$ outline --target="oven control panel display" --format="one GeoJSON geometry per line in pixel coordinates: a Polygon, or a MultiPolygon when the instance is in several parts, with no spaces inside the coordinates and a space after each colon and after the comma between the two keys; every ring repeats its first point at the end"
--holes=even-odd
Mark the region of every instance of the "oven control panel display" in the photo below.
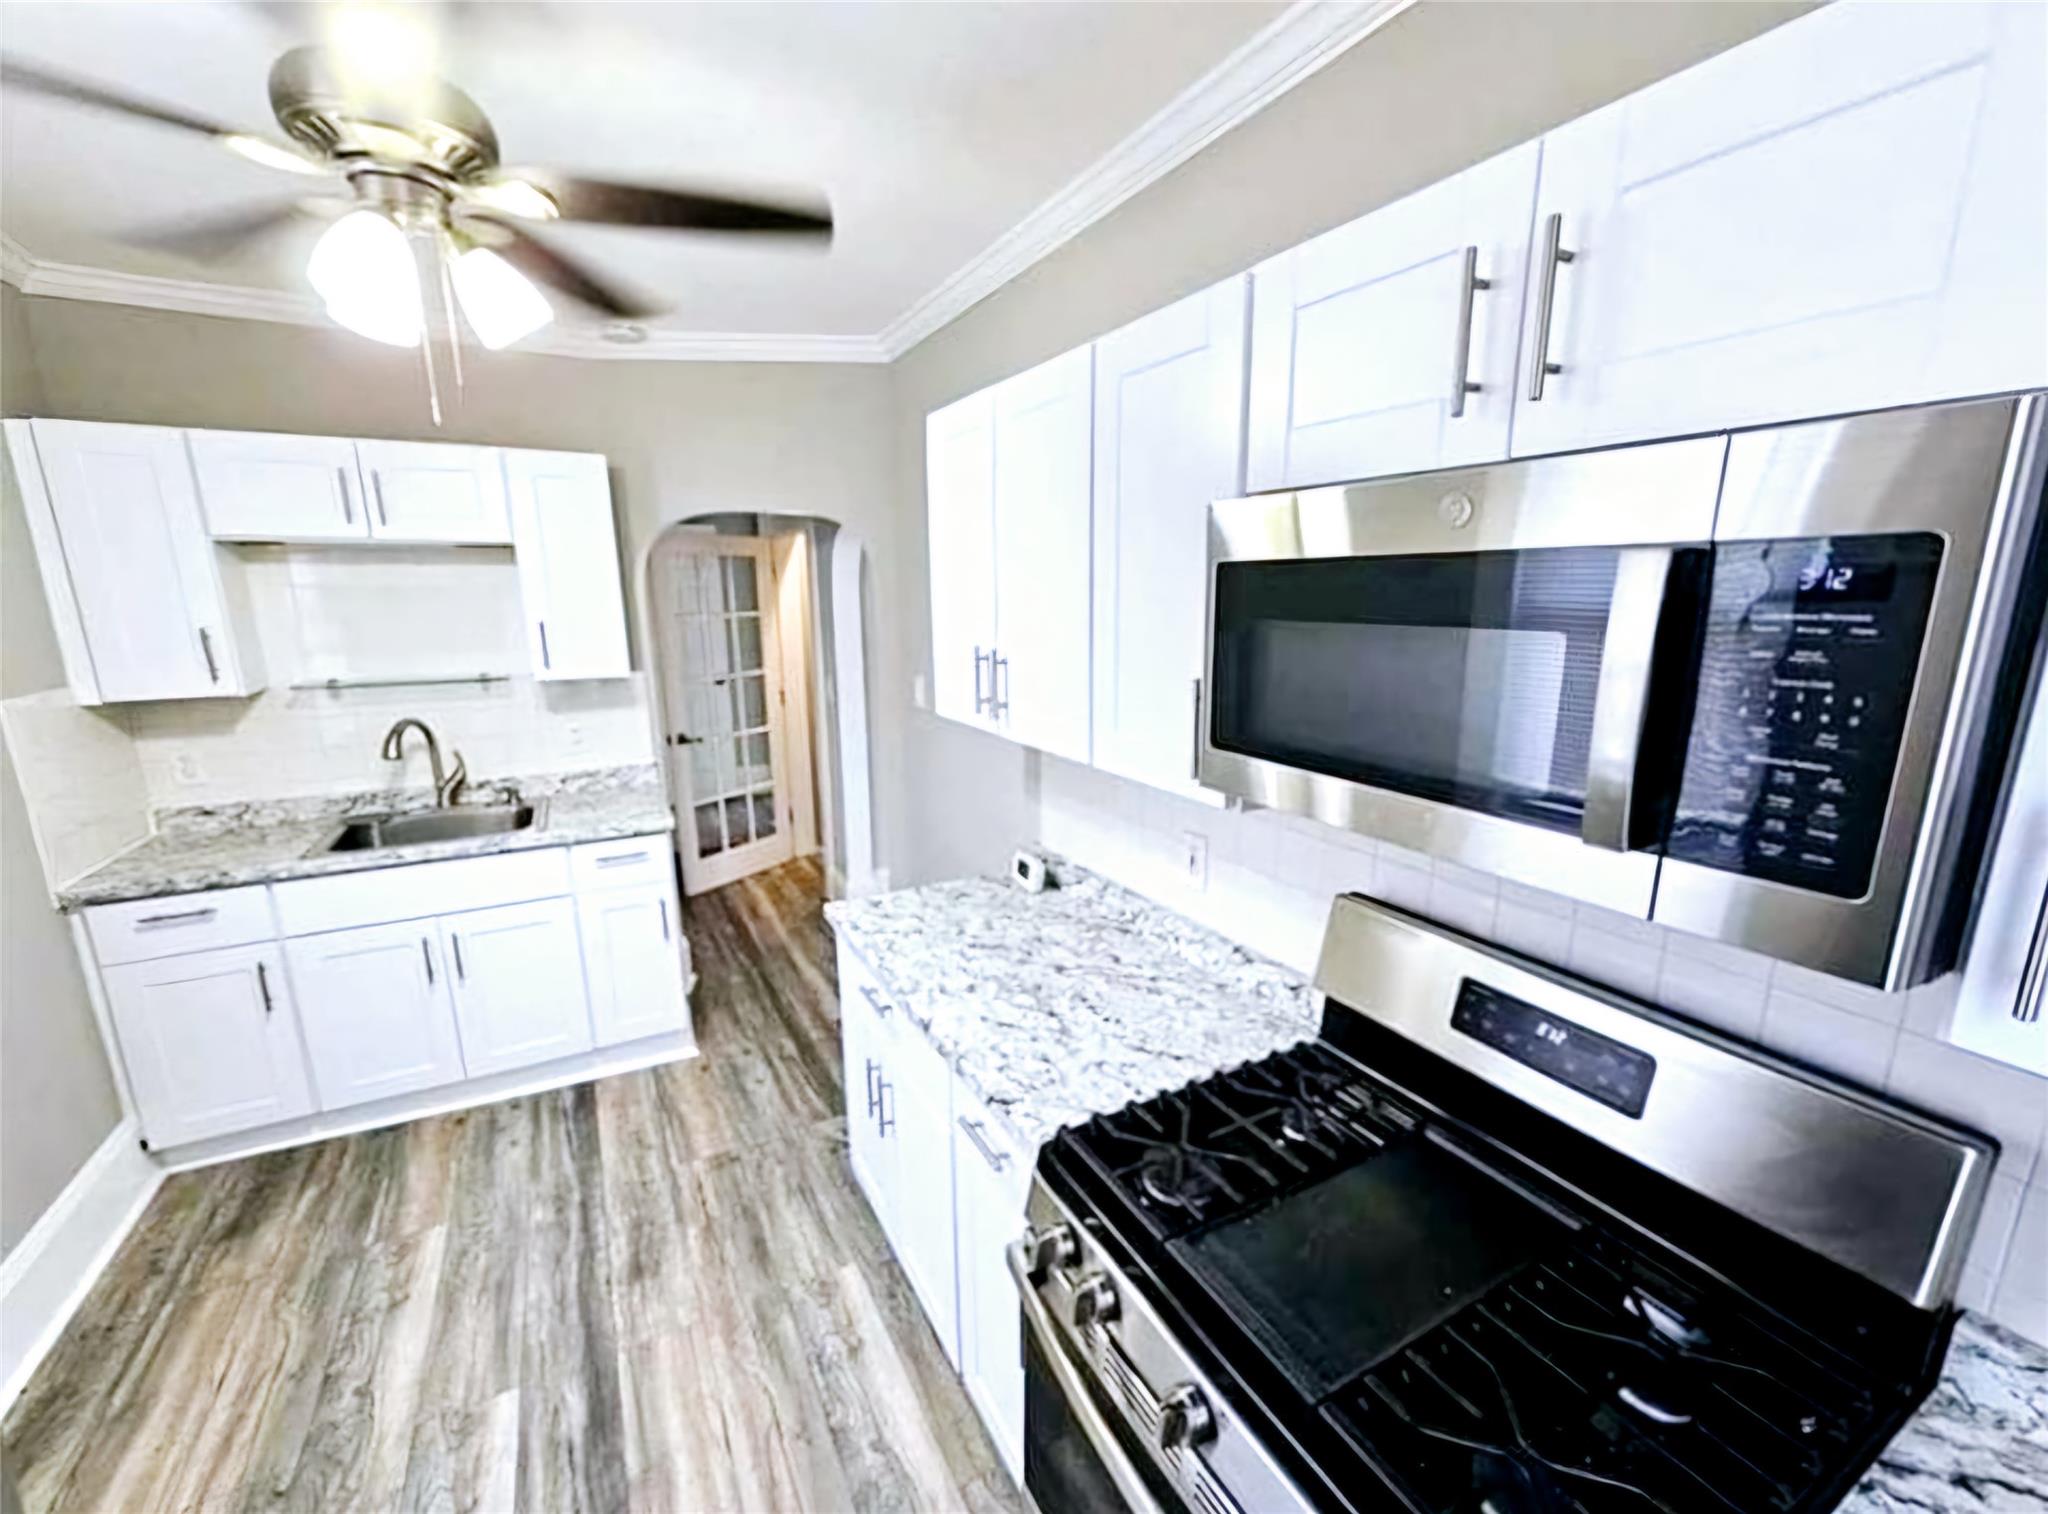
{"type": "Polygon", "coordinates": [[[1452,1015],[1452,1028],[1571,1088],[1631,1118],[1641,1118],[1656,1071],[1655,1057],[1470,979],[1463,981],[1452,1015]]]}
{"type": "Polygon", "coordinates": [[[1860,897],[1868,888],[1943,548],[1938,535],[1914,533],[1717,544],[1694,716],[1667,854],[1681,860],[1845,898],[1860,897]]]}

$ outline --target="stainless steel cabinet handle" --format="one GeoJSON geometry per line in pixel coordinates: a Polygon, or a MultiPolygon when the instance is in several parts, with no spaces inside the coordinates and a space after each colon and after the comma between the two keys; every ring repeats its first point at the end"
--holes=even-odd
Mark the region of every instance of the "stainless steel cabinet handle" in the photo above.
{"type": "Polygon", "coordinates": [[[337,472],[340,488],[345,524],[353,524],[353,506],[348,477],[349,469],[345,466],[337,466],[337,472]]]}
{"type": "Polygon", "coordinates": [[[138,927],[147,927],[198,922],[214,918],[219,913],[216,906],[140,917],[136,922],[138,927]]]}
{"type": "Polygon", "coordinates": [[[982,1123],[962,1117],[957,1121],[960,1127],[977,1150],[992,1169],[999,1173],[1008,1167],[1011,1155],[993,1148],[986,1139],[982,1123]]]}
{"type": "Polygon", "coordinates": [[[867,1090],[867,1114],[873,1118],[878,1112],[879,1100],[876,1084],[877,1063],[871,1058],[866,1060],[867,1090]]]}
{"type": "Polygon", "coordinates": [[[266,964],[259,960],[256,965],[258,984],[266,1016],[273,1012],[274,1006],[267,978],[266,964]]]}
{"type": "Polygon", "coordinates": [[[436,981],[436,975],[428,940],[425,936],[420,941],[427,982],[431,987],[436,981]]]}
{"type": "Polygon", "coordinates": [[[218,668],[207,628],[201,627],[197,632],[210,681],[216,684],[220,681],[218,668]]]}
{"type": "Polygon", "coordinates": [[[894,1005],[867,984],[860,984],[857,989],[879,1018],[887,1019],[894,1009],[894,1005]]]}
{"type": "Polygon", "coordinates": [[[540,646],[542,654],[544,669],[551,669],[551,658],[545,620],[537,620],[540,646]]]}
{"type": "Polygon", "coordinates": [[[379,523],[388,527],[388,520],[382,488],[380,475],[373,469],[370,477],[379,523]]]}
{"type": "Polygon", "coordinates": [[[1010,707],[1010,694],[1009,659],[990,651],[990,714],[999,721],[1007,721],[1010,707]]]}
{"type": "Polygon", "coordinates": [[[2022,1023],[2036,1023],[2043,1013],[2043,999],[2048,996],[2048,901],[2044,901],[2031,941],[2027,957],[2019,981],[2019,991],[2011,1013],[2013,1018],[2022,1023]]]}
{"type": "Polygon", "coordinates": [[[1675,550],[1668,547],[1631,547],[1619,551],[1595,690],[1580,838],[1587,844],[1613,851],[1629,851],[1635,779],[1638,770],[1651,682],[1654,646],[1668,590],[1675,550]]]}
{"type": "Polygon", "coordinates": [[[1482,385],[1469,379],[1470,356],[1474,308],[1474,293],[1491,288],[1491,282],[1476,275],[1476,262],[1479,248],[1469,244],[1463,254],[1455,339],[1449,414],[1456,419],[1465,413],[1467,395],[1481,392],[1482,385]]]}
{"type": "Polygon", "coordinates": [[[1549,353],[1558,266],[1575,261],[1576,253],[1561,246],[1562,214],[1554,212],[1547,217],[1545,225],[1543,263],[1538,282],[1538,310],[1529,398],[1533,402],[1543,400],[1547,376],[1563,372],[1562,365],[1549,360],[1549,353]]]}
{"type": "Polygon", "coordinates": [[[895,1119],[892,1113],[893,1103],[890,1096],[894,1088],[886,1078],[877,1078],[879,1113],[878,1134],[886,1135],[895,1128],[895,1119]]]}
{"type": "Polygon", "coordinates": [[[989,701],[983,690],[983,670],[988,658],[981,647],[977,645],[973,648],[974,668],[975,714],[982,714],[989,701]]]}
{"type": "Polygon", "coordinates": [[[666,943],[672,941],[665,897],[658,900],[661,927],[664,941],[666,943]]]}
{"type": "Polygon", "coordinates": [[[1129,1514],[1163,1514],[1162,1506],[1096,1401],[1095,1394],[1062,1345],[1050,1313],[1029,1276],[1025,1243],[1019,1240],[1006,1247],[1005,1258],[1019,1295],[1025,1322],[1056,1379],[1058,1389],[1121,1496],[1129,1514]]]}
{"type": "Polygon", "coordinates": [[[596,859],[596,866],[602,868],[646,861],[651,854],[645,849],[632,852],[609,855],[596,859]]]}
{"type": "Polygon", "coordinates": [[[451,946],[458,979],[460,981],[466,981],[466,971],[460,945],[459,935],[451,934],[449,938],[451,946]]]}

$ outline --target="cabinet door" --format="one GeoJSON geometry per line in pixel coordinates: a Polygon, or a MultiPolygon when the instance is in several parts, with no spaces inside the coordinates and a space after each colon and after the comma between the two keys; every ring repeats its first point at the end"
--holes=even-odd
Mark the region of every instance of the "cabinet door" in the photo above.
{"type": "Polygon", "coordinates": [[[993,401],[986,390],[927,416],[927,499],[934,711],[945,718],[989,725],[987,687],[996,634],[993,493],[993,401]]]}
{"type": "Polygon", "coordinates": [[[578,901],[582,947],[595,1043],[607,1045],[690,1028],[684,960],[680,946],[680,920],[673,883],[601,891],[583,896],[578,901]]]}
{"type": "Polygon", "coordinates": [[[1093,712],[1092,753],[1095,766],[1165,788],[1192,791],[1197,682],[1203,664],[1208,506],[1239,493],[1245,374],[1244,318],[1247,281],[1240,276],[1147,317],[1095,343],[1093,712]]]}
{"type": "Polygon", "coordinates": [[[1006,1248],[1022,1234],[1032,1155],[1012,1140],[957,1078],[954,1085],[953,1159],[960,1342],[959,1370],[966,1388],[1013,1479],[1022,1480],[1024,1395],[1019,1302],[1005,1257],[1006,1248]]]}
{"type": "Polygon", "coordinates": [[[37,542],[39,558],[49,549],[59,561],[43,565],[46,586],[76,609],[60,619],[77,626],[87,648],[96,691],[86,702],[189,698],[247,694],[262,686],[260,659],[232,622],[216,549],[205,530],[183,434],[170,428],[39,420],[30,423],[44,487],[39,493],[56,540],[37,542]]]}
{"type": "Polygon", "coordinates": [[[360,441],[357,448],[371,509],[371,536],[381,540],[499,544],[512,541],[503,468],[495,449],[457,444],[360,441]]]}
{"type": "Polygon", "coordinates": [[[441,924],[454,974],[452,986],[464,1066],[470,1078],[582,1053],[593,1044],[573,903],[566,898],[445,915],[441,924]]]}
{"type": "Polygon", "coordinates": [[[883,1010],[894,1010],[870,972],[851,950],[842,945],[838,951],[838,989],[843,1065],[843,1091],[847,1129],[849,1165],[886,1233],[893,1227],[893,1175],[888,1161],[894,1150],[881,1131],[880,1083],[885,1073],[884,1052],[886,1041],[883,1010]]]}
{"type": "Polygon", "coordinates": [[[278,946],[267,944],[191,954],[110,968],[103,973],[109,1008],[143,1129],[152,1146],[161,1148],[303,1116],[314,1108],[301,1050],[292,995],[278,946]]]}
{"type": "Polygon", "coordinates": [[[354,442],[345,438],[196,430],[185,434],[208,528],[215,539],[283,541],[350,541],[367,539],[370,533],[354,442]]]}
{"type": "Polygon", "coordinates": [[[1255,270],[1247,481],[1253,490],[1310,485],[1495,460],[1507,456],[1517,337],[1539,146],[1530,142],[1283,253],[1255,270]]]}
{"type": "Polygon", "coordinates": [[[994,390],[994,447],[996,660],[990,681],[999,727],[1019,742],[1081,762],[1089,761],[1092,353],[1084,346],[1005,382],[994,390]]]}
{"type": "Polygon", "coordinates": [[[2036,4],[1842,4],[1827,6],[1546,136],[1514,452],[1525,454],[2043,385],[2048,379],[2048,134],[2048,9],[2036,4]],[[1543,288],[1555,284],[1547,351],[1537,353],[1543,288]],[[1545,255],[1551,217],[1570,260],[1553,267],[1545,255]],[[1556,368],[1532,400],[1533,364],[1546,358],[1556,368]]]}
{"type": "Polygon", "coordinates": [[[510,450],[502,454],[534,676],[541,681],[628,677],[630,672],[619,559],[605,459],[601,455],[510,450]]]}
{"type": "Polygon", "coordinates": [[[374,926],[294,939],[285,944],[314,1083],[321,1108],[330,1110],[458,1081],[464,1072],[439,934],[433,920],[374,926]]]}
{"type": "Polygon", "coordinates": [[[880,1086],[880,1128],[892,1151],[894,1193],[891,1211],[882,1217],[891,1245],[950,1360],[959,1363],[953,1184],[950,1069],[919,1028],[900,1012],[892,1017],[880,1086]]]}

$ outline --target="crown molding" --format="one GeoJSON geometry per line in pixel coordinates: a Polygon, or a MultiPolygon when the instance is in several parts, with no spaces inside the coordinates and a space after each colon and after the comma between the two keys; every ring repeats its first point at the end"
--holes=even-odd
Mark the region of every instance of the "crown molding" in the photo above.
{"type": "Polygon", "coordinates": [[[1362,0],[1358,3],[1299,0],[982,252],[884,328],[878,339],[891,360],[900,356],[1328,64],[1412,5],[1417,0],[1362,0]]]}
{"type": "MultiPolygon", "coordinates": [[[[1002,236],[874,335],[687,332],[650,329],[642,341],[621,344],[597,328],[552,326],[513,350],[594,360],[838,363],[887,363],[899,357],[1386,24],[1417,0],[1298,0],[1002,236]]],[[[309,292],[283,291],[128,273],[38,259],[12,239],[0,233],[0,278],[26,295],[100,302],[201,315],[318,326],[329,324],[319,300],[309,292]]]]}

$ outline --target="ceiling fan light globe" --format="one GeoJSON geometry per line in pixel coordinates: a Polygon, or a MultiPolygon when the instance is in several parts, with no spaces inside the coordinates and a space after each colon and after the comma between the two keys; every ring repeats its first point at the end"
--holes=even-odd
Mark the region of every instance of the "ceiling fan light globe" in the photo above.
{"type": "Polygon", "coordinates": [[[489,350],[499,350],[546,326],[554,317],[551,306],[534,284],[495,251],[475,246],[456,257],[451,264],[451,280],[465,319],[480,343],[489,350]]]}
{"type": "Polygon", "coordinates": [[[373,340],[404,348],[419,345],[423,321],[420,282],[412,250],[403,231],[389,218],[372,210],[355,210],[335,221],[321,236],[307,264],[308,280],[325,301],[328,315],[339,324],[373,340]]]}

